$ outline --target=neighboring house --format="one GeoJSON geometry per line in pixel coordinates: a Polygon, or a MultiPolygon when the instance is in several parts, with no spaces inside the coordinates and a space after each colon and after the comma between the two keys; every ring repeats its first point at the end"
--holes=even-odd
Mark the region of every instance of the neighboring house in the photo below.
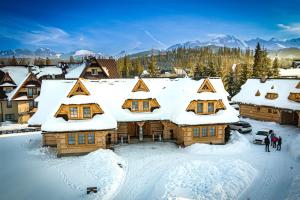
{"type": "Polygon", "coordinates": [[[300,68],[300,60],[294,60],[292,64],[292,67],[295,68],[300,68]]]}
{"type": "Polygon", "coordinates": [[[87,61],[75,67],[69,68],[69,70],[65,76],[65,78],[70,79],[78,78],[93,79],[115,78],[119,78],[119,76],[116,63],[114,59],[103,59],[89,58],[87,61]]]}
{"type": "Polygon", "coordinates": [[[36,75],[36,76],[39,80],[50,79],[62,79],[64,78],[64,74],[63,73],[62,68],[59,67],[55,65],[42,65],[38,66],[33,66],[29,68],[31,68],[30,71],[36,75]]]}
{"type": "Polygon", "coordinates": [[[42,87],[41,94],[39,98],[39,109],[29,121],[29,125],[41,125],[44,146],[57,146],[58,156],[87,153],[100,148],[109,148],[112,144],[123,143],[129,143],[148,140],[172,140],[181,145],[186,146],[197,143],[225,144],[225,129],[229,123],[238,121],[235,111],[229,104],[227,98],[228,94],[225,90],[221,79],[202,79],[197,81],[188,78],[182,79],[174,79],[160,78],[158,79],[116,79],[88,80],[84,79],[72,80],[44,80],[42,87]]]}
{"type": "Polygon", "coordinates": [[[240,116],[248,117],[259,120],[273,121],[282,124],[291,124],[300,126],[300,79],[269,79],[265,80],[259,79],[248,79],[246,83],[241,87],[241,91],[235,96],[231,100],[239,103],[240,107],[240,116]]]}

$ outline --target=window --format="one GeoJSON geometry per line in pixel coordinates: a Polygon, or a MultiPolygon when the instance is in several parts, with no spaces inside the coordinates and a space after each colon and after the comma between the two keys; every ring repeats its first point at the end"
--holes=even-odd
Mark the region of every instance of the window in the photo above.
{"type": "Polygon", "coordinates": [[[78,133],[78,144],[85,144],[85,134],[83,133],[78,133]]]}
{"type": "Polygon", "coordinates": [[[36,88],[27,88],[27,95],[30,97],[34,97],[32,96],[36,94],[36,88]]]}
{"type": "Polygon", "coordinates": [[[34,101],[29,101],[29,110],[32,110],[34,106],[34,101]]]}
{"type": "Polygon", "coordinates": [[[83,107],[83,117],[86,118],[90,118],[91,116],[91,111],[90,107],[83,107]]]}
{"type": "Polygon", "coordinates": [[[208,102],[208,111],[209,113],[213,113],[214,111],[214,103],[210,102],[209,104],[208,102]]]}
{"type": "Polygon", "coordinates": [[[37,108],[38,106],[38,102],[34,101],[34,108],[37,108]]]}
{"type": "Polygon", "coordinates": [[[91,71],[92,75],[98,75],[98,73],[97,69],[92,69],[91,71]]]}
{"type": "Polygon", "coordinates": [[[197,113],[203,113],[203,103],[199,102],[197,104],[197,113]]]}
{"type": "Polygon", "coordinates": [[[272,109],[268,109],[268,113],[272,113],[272,109]]]}
{"type": "Polygon", "coordinates": [[[215,127],[210,127],[210,136],[213,137],[215,136],[215,127]]]}
{"type": "Polygon", "coordinates": [[[12,101],[7,101],[7,108],[12,108],[12,101]]]}
{"type": "Polygon", "coordinates": [[[73,133],[68,133],[68,144],[71,145],[75,145],[75,135],[77,134],[73,133]]]}
{"type": "Polygon", "coordinates": [[[203,127],[202,130],[202,137],[207,137],[208,136],[207,131],[207,127],[203,127]]]}
{"type": "Polygon", "coordinates": [[[145,101],[143,101],[143,109],[144,111],[148,111],[149,109],[149,101],[147,100],[145,101]]]}
{"type": "Polygon", "coordinates": [[[200,129],[198,128],[194,128],[193,131],[193,137],[200,137],[200,129]]]}
{"type": "Polygon", "coordinates": [[[137,111],[138,109],[138,101],[137,100],[133,100],[132,103],[132,110],[137,111]]]}
{"type": "Polygon", "coordinates": [[[78,116],[78,111],[77,107],[70,107],[70,117],[73,118],[77,118],[78,116]]]}
{"type": "Polygon", "coordinates": [[[258,107],[256,108],[257,112],[260,112],[260,107],[258,107]]]}
{"type": "Polygon", "coordinates": [[[93,133],[88,133],[88,144],[95,144],[95,134],[93,133]]]}
{"type": "Polygon", "coordinates": [[[10,121],[16,120],[15,119],[14,114],[5,114],[5,120],[10,121]]]}

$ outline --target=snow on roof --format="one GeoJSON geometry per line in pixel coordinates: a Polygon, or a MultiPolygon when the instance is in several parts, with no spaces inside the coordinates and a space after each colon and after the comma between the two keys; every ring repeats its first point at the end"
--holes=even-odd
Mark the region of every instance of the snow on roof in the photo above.
{"type": "Polygon", "coordinates": [[[74,80],[57,80],[53,81],[47,80],[43,80],[42,82],[40,95],[38,101],[39,99],[39,103],[37,112],[30,118],[28,123],[32,125],[40,125],[43,123],[42,122],[46,121],[47,117],[52,116],[58,109],[58,107],[63,98],[65,98],[66,94],[70,91],[73,86],[75,82],[74,80]]]}
{"type": "Polygon", "coordinates": [[[300,78],[300,68],[294,68],[286,69],[280,68],[279,71],[280,76],[285,77],[291,76],[295,76],[300,78]]]}
{"type": "Polygon", "coordinates": [[[32,73],[28,73],[23,79],[20,83],[21,84],[18,84],[17,88],[16,88],[11,92],[7,94],[7,98],[9,101],[12,100],[12,99],[16,93],[18,90],[19,92],[19,90],[24,82],[26,81],[31,74],[32,73]]]}
{"type": "Polygon", "coordinates": [[[136,79],[120,79],[90,80],[80,79],[91,95],[87,96],[78,95],[71,98],[66,98],[69,92],[77,80],[61,81],[63,80],[47,80],[43,81],[38,110],[29,121],[29,124],[35,125],[42,124],[42,130],[47,131],[61,131],[74,130],[76,126],[81,131],[85,126],[92,131],[93,127],[99,130],[107,128],[111,126],[110,128],[117,128],[117,122],[141,121],[148,120],[170,120],[180,125],[191,125],[221,123],[229,123],[239,121],[233,109],[229,104],[227,98],[228,94],[225,90],[221,79],[209,79],[217,93],[206,92],[202,94],[197,92],[204,79],[198,81],[187,78],[179,79],[172,79],[162,78],[160,79],[143,79],[143,80],[151,92],[131,92],[138,80],[136,79]],[[87,122],[87,126],[82,122],[80,126],[70,120],[66,122],[62,119],[57,120],[54,116],[61,104],[84,103],[90,103],[93,102],[97,103],[105,113],[100,115],[106,123],[102,125],[97,122],[98,118],[90,120],[82,120],[87,122]],[[190,101],[197,100],[218,100],[222,99],[227,110],[221,110],[213,115],[198,115],[192,112],[187,112],[186,109],[190,103],[190,101]],[[151,98],[155,98],[161,107],[150,112],[133,113],[127,109],[123,109],[122,106],[126,99],[130,99],[133,95],[137,95],[133,97],[142,99],[151,98]],[[105,120],[111,120],[110,123],[105,120]],[[64,121],[65,125],[62,125],[64,121]]]}
{"type": "Polygon", "coordinates": [[[17,85],[10,83],[3,83],[5,84],[1,84],[0,87],[15,87],[17,85]]]}
{"type": "Polygon", "coordinates": [[[24,66],[6,66],[1,68],[0,69],[0,70],[6,73],[7,72],[8,72],[10,76],[17,85],[20,85],[24,79],[28,74],[28,68],[24,66]]]}
{"type": "Polygon", "coordinates": [[[300,104],[296,102],[289,100],[288,97],[291,91],[300,93],[300,89],[296,89],[296,85],[299,83],[300,79],[268,79],[265,83],[261,83],[260,79],[248,79],[246,83],[241,87],[241,91],[236,95],[232,99],[232,101],[248,104],[259,105],[274,107],[286,109],[296,110],[300,110],[300,104]],[[265,98],[266,93],[271,92],[269,91],[274,91],[278,94],[278,98],[272,100],[265,98]],[[255,95],[258,89],[261,95],[256,97],[255,95]],[[271,89],[273,85],[275,89],[271,89]]]}
{"type": "Polygon", "coordinates": [[[86,65],[86,63],[83,63],[75,67],[71,68],[71,70],[64,76],[67,78],[79,78],[86,65]]]}
{"type": "Polygon", "coordinates": [[[63,73],[61,68],[60,68],[56,66],[44,66],[42,67],[34,66],[32,70],[33,73],[36,74],[37,78],[39,78],[46,75],[59,75],[63,73]]]}

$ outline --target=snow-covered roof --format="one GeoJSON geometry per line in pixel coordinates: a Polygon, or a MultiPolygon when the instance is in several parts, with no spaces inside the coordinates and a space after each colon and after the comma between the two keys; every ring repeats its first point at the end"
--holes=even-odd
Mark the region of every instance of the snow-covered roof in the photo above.
{"type": "Polygon", "coordinates": [[[68,70],[68,73],[64,76],[67,78],[79,78],[86,65],[86,63],[83,63],[79,65],[74,65],[74,68],[73,66],[69,72],[68,70]]]}
{"type": "Polygon", "coordinates": [[[236,95],[232,99],[232,101],[248,104],[267,106],[295,110],[300,110],[300,103],[295,102],[288,99],[290,92],[299,92],[300,94],[300,89],[295,88],[300,81],[300,79],[267,79],[267,81],[263,83],[258,79],[248,79],[246,83],[241,87],[241,91],[236,95]],[[279,95],[276,99],[268,99],[264,96],[269,92],[273,91],[279,95]],[[259,89],[260,96],[254,96],[259,89]],[[272,90],[272,86],[274,87],[272,90]]]}
{"type": "Polygon", "coordinates": [[[7,95],[7,99],[9,100],[13,100],[12,99],[22,86],[24,82],[28,79],[31,74],[29,72],[23,79],[20,83],[19,82],[17,88],[16,88],[12,91],[9,93],[5,95],[7,95]]]}
{"type": "Polygon", "coordinates": [[[295,76],[300,78],[300,68],[294,68],[286,69],[280,68],[279,71],[280,76],[285,77],[295,76]]]}
{"type": "Polygon", "coordinates": [[[17,85],[10,83],[4,83],[0,85],[0,87],[15,87],[17,85]]]}
{"type": "Polygon", "coordinates": [[[56,66],[45,66],[41,67],[35,66],[32,68],[32,71],[35,75],[36,73],[37,78],[39,78],[46,75],[59,75],[63,73],[61,68],[60,68],[56,66]]]}
{"type": "Polygon", "coordinates": [[[151,92],[131,92],[139,79],[124,79],[80,80],[90,93],[87,97],[81,95],[68,98],[67,96],[73,86],[77,80],[45,80],[42,85],[38,110],[28,122],[33,125],[38,125],[42,124],[42,130],[47,131],[64,131],[77,129],[81,131],[85,127],[93,131],[93,127],[98,130],[103,129],[108,129],[108,125],[112,129],[117,128],[117,122],[139,121],[152,120],[170,120],[179,125],[195,125],[204,124],[229,123],[239,121],[233,109],[229,104],[227,98],[228,94],[225,90],[221,79],[209,79],[217,93],[204,92],[203,94],[197,92],[204,79],[198,81],[187,78],[177,79],[172,79],[163,78],[159,79],[143,79],[143,80],[151,92]],[[101,115],[106,125],[96,122],[101,119],[80,120],[83,122],[66,121],[54,117],[61,104],[86,103],[96,102],[105,113],[101,115]],[[221,110],[212,115],[198,115],[192,112],[185,111],[192,100],[222,100],[226,108],[225,110],[221,110]],[[127,109],[123,109],[122,106],[126,99],[130,99],[135,94],[134,98],[146,99],[155,97],[160,106],[152,112],[142,112],[140,113],[132,112],[127,109]],[[88,126],[83,125],[85,120],[88,126]]]}
{"type": "Polygon", "coordinates": [[[6,67],[1,67],[0,70],[6,73],[6,72],[9,73],[10,76],[17,85],[20,85],[26,76],[27,76],[28,72],[28,68],[24,66],[4,66],[6,67]]]}

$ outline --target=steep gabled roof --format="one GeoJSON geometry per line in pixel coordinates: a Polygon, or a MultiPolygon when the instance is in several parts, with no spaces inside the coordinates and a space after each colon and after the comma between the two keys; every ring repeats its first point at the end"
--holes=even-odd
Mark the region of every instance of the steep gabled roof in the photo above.
{"type": "Polygon", "coordinates": [[[2,84],[5,83],[10,83],[15,86],[16,86],[16,84],[9,74],[9,72],[6,72],[3,78],[0,83],[2,84]]]}
{"type": "Polygon", "coordinates": [[[10,93],[8,95],[8,100],[12,100],[16,97],[20,90],[28,81],[33,79],[34,80],[38,82],[39,84],[40,82],[37,78],[33,73],[29,73],[24,79],[20,85],[18,85],[18,87],[10,93]]]}
{"type": "Polygon", "coordinates": [[[299,79],[268,79],[263,83],[258,79],[248,79],[244,85],[242,85],[240,92],[232,98],[232,101],[247,104],[275,107],[278,108],[294,110],[300,110],[300,103],[295,102],[288,99],[291,92],[300,93],[300,89],[297,89],[296,86],[299,82],[299,79]],[[275,99],[271,99],[265,98],[265,94],[270,93],[278,94],[278,97],[275,99]],[[261,95],[257,96],[256,94],[259,89],[261,95]]]}
{"type": "Polygon", "coordinates": [[[103,67],[107,69],[108,70],[109,78],[119,78],[119,77],[116,61],[113,59],[97,59],[98,64],[103,67]]]}

